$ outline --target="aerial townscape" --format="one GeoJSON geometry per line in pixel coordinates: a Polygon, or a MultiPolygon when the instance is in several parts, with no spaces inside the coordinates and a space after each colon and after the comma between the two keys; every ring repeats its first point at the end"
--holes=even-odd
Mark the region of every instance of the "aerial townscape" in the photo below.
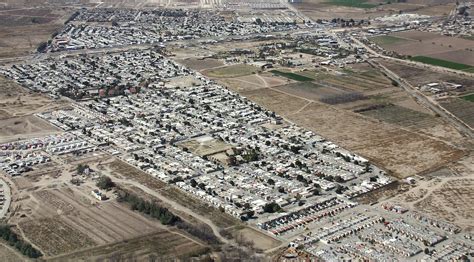
{"type": "Polygon", "coordinates": [[[0,0],[0,261],[414,261],[474,261],[474,1],[458,0],[53,0],[0,0]]]}

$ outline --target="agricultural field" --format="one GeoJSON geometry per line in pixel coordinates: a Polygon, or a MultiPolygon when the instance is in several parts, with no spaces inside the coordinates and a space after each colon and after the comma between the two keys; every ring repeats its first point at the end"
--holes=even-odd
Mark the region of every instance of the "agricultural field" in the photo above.
{"type": "Polygon", "coordinates": [[[235,64],[237,65],[226,66],[218,68],[207,70],[203,70],[202,73],[212,78],[229,78],[243,76],[258,72],[259,70],[258,68],[250,65],[242,64],[235,64]]]}
{"type": "Polygon", "coordinates": [[[387,36],[381,36],[370,38],[376,43],[387,50],[403,55],[411,56],[412,60],[434,65],[460,70],[468,70],[474,66],[474,51],[472,41],[464,39],[439,35],[435,33],[416,31],[405,31],[391,34],[387,36]]]}
{"type": "Polygon", "coordinates": [[[442,73],[425,68],[393,62],[390,62],[379,60],[379,62],[398,75],[406,80],[414,86],[421,86],[429,83],[438,82],[449,82],[463,85],[462,89],[458,91],[462,94],[471,94],[474,90],[474,79],[469,77],[464,77],[457,75],[449,73],[442,73]]]}
{"type": "Polygon", "coordinates": [[[440,105],[449,111],[460,119],[468,125],[474,128],[474,106],[472,101],[464,100],[466,99],[455,98],[451,98],[446,100],[440,101],[440,105]]]}
{"type": "Polygon", "coordinates": [[[416,111],[410,109],[395,105],[391,104],[385,105],[380,105],[370,108],[363,110],[359,109],[359,113],[379,120],[404,127],[419,129],[433,126],[437,124],[434,116],[416,111]]]}
{"type": "Polygon", "coordinates": [[[20,224],[21,229],[31,242],[36,244],[44,253],[44,255],[49,256],[70,252],[79,249],[90,247],[96,244],[92,239],[85,234],[75,229],[63,220],[58,217],[48,217],[48,218],[26,221],[20,224]],[[44,236],[48,236],[46,240],[44,236]]]}
{"type": "Polygon", "coordinates": [[[124,241],[86,249],[48,259],[50,261],[87,261],[155,261],[159,258],[159,261],[173,261],[176,259],[180,259],[184,260],[204,254],[208,253],[208,248],[183,236],[173,232],[163,230],[124,241]]]}
{"type": "Polygon", "coordinates": [[[474,102],[474,94],[469,94],[471,95],[462,96],[461,98],[468,101],[473,102],[474,102]]]}
{"type": "Polygon", "coordinates": [[[302,82],[313,81],[314,79],[298,74],[290,72],[285,72],[277,70],[271,70],[270,72],[276,75],[285,77],[286,78],[293,80],[302,82]]]}
{"type": "Polygon", "coordinates": [[[388,46],[392,45],[399,44],[409,41],[414,41],[416,40],[407,39],[389,35],[383,35],[379,36],[372,37],[369,39],[379,45],[384,46],[388,46]]]}
{"type": "Polygon", "coordinates": [[[436,58],[423,56],[415,56],[410,58],[410,60],[411,60],[437,66],[444,67],[457,70],[469,70],[474,68],[474,67],[470,66],[471,65],[462,64],[436,58]]]}
{"type": "Polygon", "coordinates": [[[371,3],[370,2],[366,0],[329,0],[326,2],[332,5],[341,6],[353,7],[358,8],[373,8],[379,5],[371,3]]]}

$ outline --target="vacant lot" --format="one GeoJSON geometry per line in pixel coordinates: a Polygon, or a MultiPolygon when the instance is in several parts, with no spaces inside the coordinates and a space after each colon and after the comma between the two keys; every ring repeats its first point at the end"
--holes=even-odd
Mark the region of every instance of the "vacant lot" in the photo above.
{"type": "Polygon", "coordinates": [[[27,259],[16,251],[15,252],[14,248],[9,246],[8,244],[0,243],[0,261],[5,262],[21,262],[28,261],[27,259]]]}
{"type": "Polygon", "coordinates": [[[201,71],[206,75],[210,77],[223,78],[227,78],[243,76],[258,72],[258,68],[250,65],[242,64],[235,64],[237,65],[226,66],[214,69],[206,70],[201,71]]]}
{"type": "Polygon", "coordinates": [[[57,133],[61,131],[47,122],[35,116],[27,116],[23,117],[19,117],[11,118],[0,120],[0,142],[5,142],[15,140],[21,138],[35,137],[47,135],[57,133]]]}
{"type": "Polygon", "coordinates": [[[220,61],[216,59],[208,58],[204,59],[192,58],[187,58],[189,59],[185,59],[179,60],[177,61],[185,66],[190,68],[194,70],[200,71],[204,69],[208,69],[211,68],[224,66],[224,64],[220,61]]]}
{"type": "Polygon", "coordinates": [[[34,93],[22,87],[10,80],[6,79],[2,76],[0,76],[0,119],[28,115],[38,112],[60,107],[64,106],[66,102],[62,100],[58,100],[54,101],[51,99],[38,93],[34,93]]]}
{"type": "Polygon", "coordinates": [[[262,250],[266,250],[277,247],[281,244],[281,242],[254,229],[247,227],[244,228],[235,232],[236,238],[240,237],[247,241],[250,241],[254,243],[254,247],[257,249],[262,250]]]}
{"type": "Polygon", "coordinates": [[[346,91],[346,90],[330,86],[324,86],[310,82],[304,82],[302,83],[295,83],[276,87],[276,89],[280,90],[284,92],[304,98],[319,101],[328,98],[343,95],[351,94],[353,92],[346,91]]]}
{"type": "Polygon", "coordinates": [[[226,228],[235,226],[240,224],[240,221],[233,217],[225,213],[220,211],[214,207],[209,205],[201,200],[196,198],[188,193],[182,191],[176,188],[172,187],[163,188],[160,192],[160,194],[197,213],[209,219],[217,226],[221,228],[226,228]]]}
{"type": "MultiPolygon", "coordinates": [[[[108,163],[106,167],[120,177],[136,181],[143,185],[144,185],[153,190],[158,190],[163,188],[167,186],[167,184],[136,168],[124,162],[119,160],[115,160],[114,162],[108,163]]],[[[101,168],[103,167],[98,167],[101,168]]]]}
{"type": "Polygon", "coordinates": [[[455,179],[448,181],[440,186],[438,189],[434,190],[423,199],[418,202],[414,205],[417,210],[424,212],[433,217],[442,219],[456,224],[462,227],[470,227],[472,230],[472,221],[474,218],[474,179],[468,178],[463,178],[461,179],[455,179]]]}
{"type": "Polygon", "coordinates": [[[36,8],[32,9],[13,10],[0,13],[0,58],[22,56],[33,53],[40,43],[48,41],[53,33],[57,31],[62,27],[64,22],[73,11],[69,8],[57,8],[53,9],[41,8],[36,8]]]}

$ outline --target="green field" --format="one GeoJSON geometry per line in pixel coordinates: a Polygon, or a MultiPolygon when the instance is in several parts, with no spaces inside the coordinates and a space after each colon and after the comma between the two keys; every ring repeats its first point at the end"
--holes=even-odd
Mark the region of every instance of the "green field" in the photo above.
{"type": "Polygon", "coordinates": [[[411,60],[424,63],[427,64],[444,67],[457,70],[471,70],[473,67],[469,65],[463,64],[435,58],[423,56],[417,56],[409,58],[411,59],[411,60]]]}
{"type": "Polygon", "coordinates": [[[379,45],[388,45],[397,44],[401,42],[409,41],[410,40],[400,38],[398,37],[385,35],[383,36],[376,36],[369,39],[379,45]]]}
{"type": "Polygon", "coordinates": [[[270,72],[277,75],[285,77],[289,79],[291,79],[297,81],[303,81],[301,82],[308,81],[313,81],[314,79],[308,77],[293,73],[289,72],[284,72],[276,70],[271,70],[270,72]]]}
{"type": "Polygon", "coordinates": [[[474,35],[470,35],[472,36],[464,36],[460,37],[468,40],[474,40],[474,35]]]}
{"type": "Polygon", "coordinates": [[[366,0],[330,0],[326,3],[328,3],[332,5],[343,6],[361,8],[372,8],[378,6],[377,4],[365,3],[368,1],[366,0]]]}
{"type": "Polygon", "coordinates": [[[474,73],[474,67],[470,67],[470,68],[465,69],[462,71],[470,73],[474,73]]]}
{"type": "Polygon", "coordinates": [[[461,98],[468,101],[473,102],[474,102],[474,94],[469,94],[471,95],[462,96],[461,98]]]}
{"type": "Polygon", "coordinates": [[[243,76],[258,72],[259,69],[257,67],[245,64],[235,64],[237,65],[233,65],[221,67],[214,69],[204,71],[204,74],[208,75],[209,77],[224,78],[229,78],[243,76]]]}

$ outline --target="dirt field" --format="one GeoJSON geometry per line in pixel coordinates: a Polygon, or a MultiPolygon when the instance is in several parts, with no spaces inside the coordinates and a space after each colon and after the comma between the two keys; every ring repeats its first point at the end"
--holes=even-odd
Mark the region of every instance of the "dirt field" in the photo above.
{"type": "Polygon", "coordinates": [[[281,244],[281,242],[262,233],[254,229],[246,227],[246,228],[240,230],[235,232],[234,234],[237,235],[247,241],[251,241],[254,243],[254,247],[257,249],[262,250],[266,250],[277,247],[281,244]]]}
{"type": "Polygon", "coordinates": [[[203,59],[190,58],[186,59],[178,60],[178,64],[179,63],[194,70],[200,71],[204,69],[208,69],[211,68],[224,66],[224,64],[220,61],[216,59],[209,58],[207,59],[203,59]]]}
{"type": "Polygon", "coordinates": [[[156,261],[157,258],[160,261],[173,261],[178,258],[185,259],[207,253],[209,249],[179,235],[169,231],[160,231],[155,233],[149,234],[125,241],[102,246],[95,247],[48,259],[48,261],[124,261],[156,261]]]}
{"type": "MultiPolygon", "coordinates": [[[[122,178],[133,180],[138,182],[141,184],[146,186],[151,189],[155,190],[159,190],[163,188],[168,186],[167,184],[149,175],[138,169],[123,162],[119,160],[118,160],[108,163],[106,167],[112,171],[116,175],[122,178]]],[[[99,167],[100,170],[103,167],[99,167]]]]}
{"type": "Polygon", "coordinates": [[[472,226],[472,221],[474,218],[474,205],[472,204],[474,200],[474,179],[464,178],[466,179],[458,179],[449,181],[443,184],[439,188],[433,191],[423,199],[417,202],[414,206],[419,210],[427,213],[435,217],[440,217],[440,218],[457,224],[466,227],[472,226]]]}
{"type": "Polygon", "coordinates": [[[290,94],[318,101],[329,97],[341,95],[346,95],[351,94],[350,90],[338,88],[331,86],[324,86],[317,84],[309,82],[304,82],[300,83],[297,83],[276,87],[276,89],[290,94]]]}
{"type": "Polygon", "coordinates": [[[35,116],[26,116],[24,117],[19,117],[11,118],[0,120],[0,143],[31,137],[36,137],[43,136],[51,134],[59,133],[61,131],[55,127],[51,125],[47,122],[35,116]]]}
{"type": "Polygon", "coordinates": [[[37,93],[34,93],[20,86],[14,82],[4,78],[5,77],[0,76],[0,119],[20,116],[31,115],[31,114],[65,106],[68,103],[63,100],[58,100],[54,101],[47,97],[37,93]]]}
{"type": "Polygon", "coordinates": [[[40,43],[48,41],[51,37],[51,35],[62,27],[64,22],[69,16],[73,12],[71,8],[59,8],[49,9],[42,7],[37,8],[27,9],[3,10],[0,14],[0,58],[23,56],[35,51],[37,47],[40,43]]]}
{"type": "Polygon", "coordinates": [[[258,68],[250,65],[242,64],[235,64],[237,65],[226,66],[208,70],[203,70],[202,73],[210,77],[221,78],[229,78],[243,76],[258,72],[258,68]]]}
{"type": "Polygon", "coordinates": [[[21,262],[28,261],[27,259],[20,254],[7,244],[5,243],[0,243],[0,261],[5,262],[21,262]]]}

